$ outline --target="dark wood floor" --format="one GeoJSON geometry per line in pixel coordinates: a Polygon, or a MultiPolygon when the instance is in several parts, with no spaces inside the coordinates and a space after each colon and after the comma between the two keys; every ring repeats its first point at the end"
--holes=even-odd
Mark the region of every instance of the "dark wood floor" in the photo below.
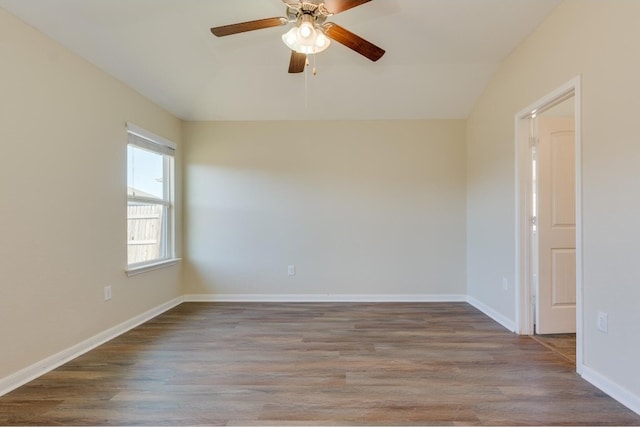
{"type": "Polygon", "coordinates": [[[186,303],[0,399],[0,424],[129,425],[310,425],[640,425],[639,417],[580,378],[571,362],[530,338],[511,334],[466,303],[395,303],[373,304],[318,303],[310,304],[186,303]]]}

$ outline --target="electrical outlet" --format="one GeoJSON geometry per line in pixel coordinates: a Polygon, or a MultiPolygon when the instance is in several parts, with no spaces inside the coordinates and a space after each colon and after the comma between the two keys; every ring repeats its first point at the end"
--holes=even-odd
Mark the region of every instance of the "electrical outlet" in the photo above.
{"type": "Polygon", "coordinates": [[[105,286],[104,289],[104,301],[108,301],[111,300],[112,296],[112,287],[110,286],[105,286]]]}
{"type": "Polygon", "coordinates": [[[289,265],[288,268],[288,275],[291,276],[295,276],[295,265],[289,265]]]}
{"type": "Polygon", "coordinates": [[[502,287],[504,291],[508,291],[508,279],[505,277],[503,277],[502,280],[502,287]]]}
{"type": "Polygon", "coordinates": [[[597,327],[599,331],[606,333],[608,333],[608,317],[607,313],[601,312],[599,311],[597,314],[597,327]]]}

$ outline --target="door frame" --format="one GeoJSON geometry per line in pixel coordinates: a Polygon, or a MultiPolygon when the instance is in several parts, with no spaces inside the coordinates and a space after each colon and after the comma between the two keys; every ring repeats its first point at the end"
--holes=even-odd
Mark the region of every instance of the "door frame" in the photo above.
{"type": "Polygon", "coordinates": [[[516,237],[515,254],[515,297],[516,333],[523,335],[532,335],[534,331],[534,311],[532,307],[532,298],[533,288],[531,278],[531,231],[530,222],[531,202],[532,158],[529,144],[530,130],[529,120],[533,114],[540,113],[573,96],[575,125],[575,168],[576,244],[576,369],[579,374],[583,372],[583,256],[582,223],[582,178],[581,133],[581,77],[577,76],[519,112],[515,116],[515,176],[516,204],[515,233],[516,237]]]}

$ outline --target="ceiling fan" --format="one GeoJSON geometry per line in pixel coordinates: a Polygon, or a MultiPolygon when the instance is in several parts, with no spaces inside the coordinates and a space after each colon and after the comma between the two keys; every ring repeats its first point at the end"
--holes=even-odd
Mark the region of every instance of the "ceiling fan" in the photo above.
{"type": "Polygon", "coordinates": [[[332,40],[338,42],[373,61],[377,61],[385,54],[385,50],[332,22],[326,22],[327,18],[360,5],[367,3],[372,0],[282,0],[286,6],[286,17],[275,17],[210,28],[212,32],[217,38],[234,34],[295,23],[295,26],[282,36],[283,41],[292,51],[288,73],[302,73],[307,63],[307,55],[322,52],[329,46],[332,40]]]}

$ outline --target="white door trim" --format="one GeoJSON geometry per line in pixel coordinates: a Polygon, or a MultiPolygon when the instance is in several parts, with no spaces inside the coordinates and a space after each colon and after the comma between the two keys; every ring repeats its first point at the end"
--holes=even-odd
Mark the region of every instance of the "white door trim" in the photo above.
{"type": "Polygon", "coordinates": [[[529,223],[531,196],[531,151],[529,147],[529,127],[524,125],[524,121],[531,117],[532,113],[541,111],[573,94],[575,119],[576,205],[576,338],[577,342],[576,353],[576,371],[581,374],[583,370],[583,268],[582,226],[581,119],[581,77],[577,76],[550,93],[519,112],[515,116],[515,177],[516,205],[515,232],[516,236],[515,259],[515,275],[516,281],[515,292],[516,332],[523,335],[530,335],[534,333],[533,324],[534,315],[531,304],[532,288],[530,269],[530,241],[531,237],[529,223]]]}

